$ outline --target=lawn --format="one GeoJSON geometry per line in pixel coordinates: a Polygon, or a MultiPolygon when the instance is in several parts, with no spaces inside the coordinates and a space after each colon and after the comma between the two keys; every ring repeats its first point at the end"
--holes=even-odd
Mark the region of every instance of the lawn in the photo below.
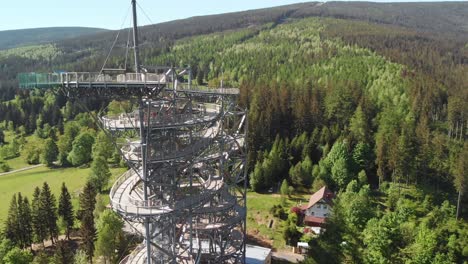
{"type": "MultiPolygon", "coordinates": [[[[20,192],[31,200],[34,189],[37,186],[41,187],[44,181],[48,183],[57,200],[60,194],[60,187],[64,181],[72,197],[73,203],[76,209],[78,202],[78,196],[81,188],[83,187],[90,172],[90,168],[66,168],[52,169],[44,167],[40,167],[31,170],[0,176],[0,200],[3,201],[0,205],[0,225],[6,219],[7,214],[10,201],[13,194],[20,192]]],[[[114,169],[111,169],[112,175],[112,181],[126,170],[122,168],[118,168],[114,169]]]]}
{"type": "MultiPolygon", "coordinates": [[[[257,240],[261,240],[266,245],[268,245],[275,249],[285,249],[286,244],[282,234],[283,228],[283,222],[279,218],[275,218],[270,212],[270,209],[275,205],[281,204],[281,196],[277,194],[262,194],[251,192],[247,193],[247,231],[249,235],[257,240]]],[[[294,195],[286,200],[286,213],[289,213],[290,208],[297,205],[301,202],[304,203],[308,201],[310,195],[306,194],[304,195],[294,195]]]]}
{"type": "Polygon", "coordinates": [[[12,172],[13,169],[14,170],[16,170],[32,166],[34,166],[27,163],[24,159],[24,157],[20,156],[21,157],[12,158],[14,159],[5,160],[10,167],[12,172]]]}
{"type": "MultiPolygon", "coordinates": [[[[26,162],[24,157],[22,156],[17,157],[12,159],[5,159],[5,162],[10,166],[11,170],[16,170],[32,166],[26,162]]],[[[12,141],[15,135],[15,134],[10,131],[4,131],[5,139],[5,140],[7,143],[7,144],[12,141]]],[[[25,139],[27,140],[33,136],[27,136],[25,139]]],[[[0,173],[2,172],[1,170],[0,173]]],[[[0,158],[1,160],[1,156],[0,158]]]]}

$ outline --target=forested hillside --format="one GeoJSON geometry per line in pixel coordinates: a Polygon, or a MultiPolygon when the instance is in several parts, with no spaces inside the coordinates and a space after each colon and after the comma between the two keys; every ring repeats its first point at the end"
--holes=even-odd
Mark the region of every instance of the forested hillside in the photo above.
{"type": "MultiPolygon", "coordinates": [[[[332,218],[328,221],[326,233],[312,238],[298,236],[294,213],[285,208],[285,241],[293,246],[300,238],[311,243],[312,250],[309,263],[465,263],[468,258],[467,192],[468,128],[468,78],[467,3],[400,4],[332,3],[325,4],[309,3],[241,13],[195,18],[144,28],[141,54],[144,65],[161,65],[192,66],[194,83],[210,87],[237,86],[241,88],[240,105],[249,108],[249,153],[250,187],[254,192],[279,191],[282,181],[295,193],[308,193],[326,185],[337,194],[332,218]],[[212,23],[222,18],[224,23],[212,23]]],[[[46,139],[53,130],[58,136],[59,151],[56,159],[65,165],[79,127],[92,128],[92,120],[78,108],[76,103],[56,94],[37,90],[16,92],[15,74],[20,71],[65,69],[80,71],[100,70],[105,54],[101,52],[108,37],[107,32],[92,39],[83,38],[52,44],[0,52],[0,79],[3,83],[0,110],[1,129],[46,139]]],[[[103,108],[107,103],[85,98],[86,103],[93,111],[103,108]]],[[[123,60],[113,56],[109,62],[110,66],[120,66],[123,60]]]]}
{"type": "Polygon", "coordinates": [[[94,28],[72,27],[60,27],[56,28],[44,28],[28,29],[14,30],[0,31],[0,50],[14,48],[18,46],[32,45],[33,44],[49,43],[69,38],[75,38],[81,36],[88,35],[100,32],[107,31],[104,29],[94,28]]]}

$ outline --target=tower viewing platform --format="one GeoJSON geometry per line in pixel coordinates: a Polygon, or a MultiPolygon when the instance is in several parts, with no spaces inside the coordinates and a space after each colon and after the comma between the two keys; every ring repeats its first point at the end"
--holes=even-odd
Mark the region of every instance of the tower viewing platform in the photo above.
{"type": "Polygon", "coordinates": [[[192,82],[181,82],[174,80],[171,73],[134,73],[108,74],[96,72],[67,72],[45,73],[21,73],[18,75],[19,87],[22,89],[48,89],[52,88],[87,89],[139,89],[147,87],[164,87],[165,90],[172,91],[177,91],[189,93],[196,93],[220,95],[235,95],[239,94],[239,88],[211,88],[204,86],[197,86],[190,83],[192,82]]]}

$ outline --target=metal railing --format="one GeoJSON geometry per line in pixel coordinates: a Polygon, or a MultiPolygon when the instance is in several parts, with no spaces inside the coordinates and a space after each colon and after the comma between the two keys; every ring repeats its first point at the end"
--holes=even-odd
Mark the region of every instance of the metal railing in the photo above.
{"type": "MultiPolygon", "coordinates": [[[[156,215],[169,213],[175,210],[165,205],[163,205],[161,201],[155,200],[139,200],[130,196],[130,192],[121,194],[118,197],[116,194],[118,190],[125,191],[129,185],[131,190],[140,180],[139,175],[132,170],[129,170],[122,175],[114,184],[111,189],[110,194],[112,207],[117,210],[127,213],[139,215],[156,215]],[[122,196],[128,196],[126,200],[129,203],[122,203],[121,200],[122,196]],[[127,182],[127,184],[122,189],[122,185],[127,182]]],[[[183,209],[210,199],[214,194],[220,190],[224,183],[222,177],[214,181],[211,176],[201,185],[204,187],[205,191],[197,195],[190,196],[175,202],[175,209],[183,209]]]]}
{"type": "Polygon", "coordinates": [[[234,95],[239,94],[239,88],[211,88],[203,86],[198,86],[187,83],[178,83],[174,85],[173,81],[170,76],[164,74],[146,73],[129,73],[113,75],[96,72],[61,72],[59,73],[20,73],[18,76],[20,88],[24,89],[43,88],[53,88],[59,86],[74,86],[79,87],[79,84],[90,88],[94,85],[98,85],[139,84],[151,85],[152,84],[162,84],[166,85],[167,89],[172,90],[188,91],[204,93],[223,94],[234,95]]]}
{"type": "MultiPolygon", "coordinates": [[[[217,117],[218,113],[214,112],[205,112],[207,113],[187,114],[160,114],[150,117],[149,122],[150,126],[154,128],[162,126],[166,127],[177,126],[197,125],[198,124],[213,122],[217,117]]],[[[105,128],[110,130],[125,129],[136,129],[140,127],[140,122],[138,116],[128,116],[121,115],[116,118],[106,117],[102,117],[101,120],[105,128]]],[[[148,127],[148,122],[146,117],[143,125],[148,127]]]]}

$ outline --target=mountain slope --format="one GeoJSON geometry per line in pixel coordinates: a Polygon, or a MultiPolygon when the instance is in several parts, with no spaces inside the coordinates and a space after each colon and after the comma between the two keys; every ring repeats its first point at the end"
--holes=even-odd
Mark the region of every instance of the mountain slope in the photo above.
{"type": "MultiPolygon", "coordinates": [[[[186,37],[248,27],[270,23],[279,24],[291,19],[311,17],[329,17],[358,20],[382,24],[399,26],[421,32],[429,32],[435,35],[442,35],[468,41],[468,2],[412,3],[382,3],[360,2],[309,2],[254,10],[206,16],[194,17],[141,27],[141,41],[153,45],[158,42],[170,41],[186,37]]],[[[108,44],[115,36],[115,32],[106,32],[101,34],[97,34],[91,38],[75,38],[62,42],[62,47],[68,51],[79,50],[84,47],[89,48],[107,48],[108,44]]]]}
{"type": "Polygon", "coordinates": [[[105,29],[96,28],[74,27],[53,27],[51,28],[46,28],[26,29],[16,30],[0,31],[0,50],[3,49],[16,48],[14,47],[36,44],[46,43],[58,41],[64,39],[87,35],[96,33],[106,31],[105,29]]]}

